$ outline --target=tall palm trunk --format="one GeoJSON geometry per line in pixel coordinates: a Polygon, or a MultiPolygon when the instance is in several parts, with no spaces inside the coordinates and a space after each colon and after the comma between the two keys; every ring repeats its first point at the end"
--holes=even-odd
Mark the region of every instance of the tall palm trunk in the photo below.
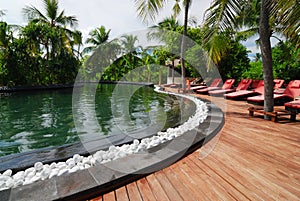
{"type": "Polygon", "coordinates": [[[175,57],[172,61],[172,84],[174,84],[175,72],[175,57]]]}
{"type": "Polygon", "coordinates": [[[184,22],[183,29],[184,27],[183,34],[183,35],[181,43],[181,70],[182,86],[183,92],[186,92],[186,84],[185,77],[186,73],[185,68],[185,61],[184,61],[186,45],[187,28],[188,18],[188,14],[190,2],[190,0],[187,0],[185,5],[184,18],[184,22]]]}
{"type": "MultiPolygon", "coordinates": [[[[272,57],[271,44],[270,39],[271,35],[271,31],[269,23],[270,15],[270,0],[262,0],[261,3],[261,7],[260,24],[259,28],[260,40],[260,45],[262,57],[263,70],[264,76],[264,110],[267,112],[272,112],[274,108],[273,89],[273,76],[272,57]]],[[[268,119],[269,117],[265,115],[265,119],[268,119]]]]}

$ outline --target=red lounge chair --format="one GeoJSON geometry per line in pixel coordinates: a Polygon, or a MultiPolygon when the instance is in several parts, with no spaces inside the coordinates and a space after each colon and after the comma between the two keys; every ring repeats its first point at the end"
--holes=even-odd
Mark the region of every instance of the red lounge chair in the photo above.
{"type": "Polygon", "coordinates": [[[223,95],[227,93],[233,92],[235,91],[244,90],[248,89],[252,81],[251,79],[242,79],[239,83],[237,87],[233,89],[232,88],[228,89],[217,90],[211,91],[209,93],[210,95],[215,96],[223,95]]]}
{"type": "MultiPolygon", "coordinates": [[[[259,95],[263,95],[264,93],[264,81],[262,80],[253,80],[251,87],[254,90],[242,90],[226,94],[224,94],[224,96],[226,99],[230,99],[239,100],[249,97],[259,95]]],[[[277,91],[279,86],[280,87],[283,85],[284,81],[284,80],[275,79],[274,82],[274,94],[276,89],[277,91]]],[[[281,94],[283,93],[282,91],[281,94]]]]}
{"type": "Polygon", "coordinates": [[[274,93],[277,94],[283,94],[285,89],[284,88],[280,88],[283,86],[284,82],[284,80],[280,79],[274,79],[274,93]]]}
{"type": "Polygon", "coordinates": [[[208,87],[204,89],[196,90],[197,93],[206,94],[211,91],[220,89],[225,90],[223,89],[228,89],[232,88],[233,83],[234,85],[235,79],[227,79],[221,88],[219,87],[208,87]]]}
{"type": "MultiPolygon", "coordinates": [[[[274,94],[274,104],[276,105],[280,105],[283,103],[293,100],[295,96],[300,96],[300,80],[292,80],[294,81],[290,81],[290,82],[285,90],[283,94],[274,94]]],[[[247,98],[247,101],[250,103],[259,104],[263,104],[264,102],[264,95],[258,95],[260,96],[255,96],[247,98]]]]}
{"type": "Polygon", "coordinates": [[[254,89],[262,85],[263,84],[263,80],[252,80],[251,89],[254,89]]]}
{"type": "Polygon", "coordinates": [[[253,80],[251,86],[251,88],[254,90],[241,90],[234,92],[226,94],[224,94],[224,98],[228,99],[232,99],[237,100],[243,99],[247,97],[256,95],[261,94],[263,94],[264,89],[263,86],[263,80],[253,80]]]}
{"type": "Polygon", "coordinates": [[[274,89],[278,89],[282,87],[284,83],[284,80],[280,79],[274,79],[273,83],[274,81],[274,89]]]}
{"type": "MultiPolygon", "coordinates": [[[[222,81],[222,79],[221,78],[217,78],[213,80],[209,87],[218,87],[222,81]]],[[[191,90],[195,91],[196,90],[207,88],[209,86],[194,86],[196,87],[191,87],[191,90]]]]}
{"type": "Polygon", "coordinates": [[[296,114],[299,113],[300,113],[300,100],[293,100],[295,101],[288,102],[284,104],[286,110],[290,111],[291,113],[291,120],[294,121],[296,120],[296,114]]]}

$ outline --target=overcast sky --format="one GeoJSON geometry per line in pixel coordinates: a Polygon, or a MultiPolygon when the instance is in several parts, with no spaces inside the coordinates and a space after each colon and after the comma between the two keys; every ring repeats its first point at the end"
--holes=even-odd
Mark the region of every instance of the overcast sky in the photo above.
{"type": "MultiPolygon", "coordinates": [[[[66,15],[75,15],[79,22],[77,29],[78,29],[82,32],[85,39],[90,31],[95,28],[104,25],[107,29],[111,29],[110,40],[124,34],[144,29],[163,20],[162,19],[171,15],[171,10],[174,0],[168,1],[170,2],[162,12],[155,22],[147,25],[141,22],[141,21],[137,16],[134,0],[59,0],[59,8],[64,9],[66,15]]],[[[43,12],[42,0],[0,0],[0,10],[5,10],[6,14],[2,19],[10,24],[26,25],[27,23],[22,14],[22,9],[26,6],[34,6],[43,12]]],[[[209,6],[213,0],[202,0],[200,1],[193,1],[190,13],[190,17],[195,17],[200,25],[203,20],[204,12],[209,6]]],[[[250,50],[254,53],[258,51],[252,39],[244,43],[247,47],[250,50]]],[[[182,16],[180,16],[178,21],[182,21],[182,16]]]]}
{"type": "MultiPolygon", "coordinates": [[[[134,4],[134,0],[59,0],[59,8],[64,9],[66,15],[75,15],[79,22],[78,29],[82,31],[84,35],[87,35],[89,31],[104,24],[107,29],[111,29],[111,37],[115,37],[126,33],[143,29],[154,24],[145,25],[137,16],[136,9],[134,4]]],[[[42,0],[0,0],[0,9],[6,11],[6,15],[2,18],[10,24],[16,24],[23,25],[27,23],[22,14],[22,10],[26,5],[31,6],[36,6],[39,10],[43,10],[42,0]]],[[[193,1],[190,16],[196,16],[200,24],[203,19],[203,13],[209,6],[212,0],[207,0],[203,1],[193,1]]],[[[159,23],[163,18],[171,16],[171,9],[173,1],[168,1],[171,3],[161,13],[157,20],[159,23]]]]}

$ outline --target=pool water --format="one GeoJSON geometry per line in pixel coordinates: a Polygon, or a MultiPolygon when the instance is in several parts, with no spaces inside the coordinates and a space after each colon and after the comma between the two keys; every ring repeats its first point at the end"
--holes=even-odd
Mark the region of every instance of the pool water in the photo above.
{"type": "Polygon", "coordinates": [[[151,128],[150,134],[154,134],[159,131],[178,125],[187,120],[187,118],[193,114],[195,107],[192,101],[154,92],[153,88],[149,87],[137,87],[129,85],[123,85],[103,84],[98,86],[97,93],[93,96],[95,105],[88,94],[80,99],[80,107],[74,109],[72,103],[72,89],[65,89],[50,91],[19,92],[10,94],[0,95],[0,156],[26,152],[43,148],[54,147],[78,142],[85,138],[92,140],[96,134],[100,136],[105,136],[143,132],[150,132],[147,128],[151,128]],[[75,126],[73,112],[80,117],[75,120],[90,124],[84,127],[88,129],[77,131],[75,126]],[[95,111],[97,125],[88,119],[94,116],[89,114],[89,111],[95,111]]]}

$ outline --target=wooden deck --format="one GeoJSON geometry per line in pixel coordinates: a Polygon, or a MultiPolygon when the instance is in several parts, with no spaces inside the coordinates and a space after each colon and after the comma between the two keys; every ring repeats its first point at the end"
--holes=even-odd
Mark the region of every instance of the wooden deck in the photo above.
{"type": "MultiPolygon", "coordinates": [[[[221,98],[215,98],[214,101],[217,105],[223,106],[224,101],[227,105],[225,125],[219,135],[203,148],[199,149],[171,166],[99,197],[92,199],[94,201],[111,201],[115,200],[122,201],[156,200],[160,201],[167,200],[177,201],[182,200],[205,200],[209,201],[214,200],[300,200],[300,115],[297,115],[298,122],[290,122],[284,119],[276,123],[258,118],[249,116],[247,109],[250,105],[243,101],[232,101],[221,98]],[[206,152],[210,153],[204,158],[206,152]]],[[[201,96],[206,98],[209,96],[201,96]]]]}

